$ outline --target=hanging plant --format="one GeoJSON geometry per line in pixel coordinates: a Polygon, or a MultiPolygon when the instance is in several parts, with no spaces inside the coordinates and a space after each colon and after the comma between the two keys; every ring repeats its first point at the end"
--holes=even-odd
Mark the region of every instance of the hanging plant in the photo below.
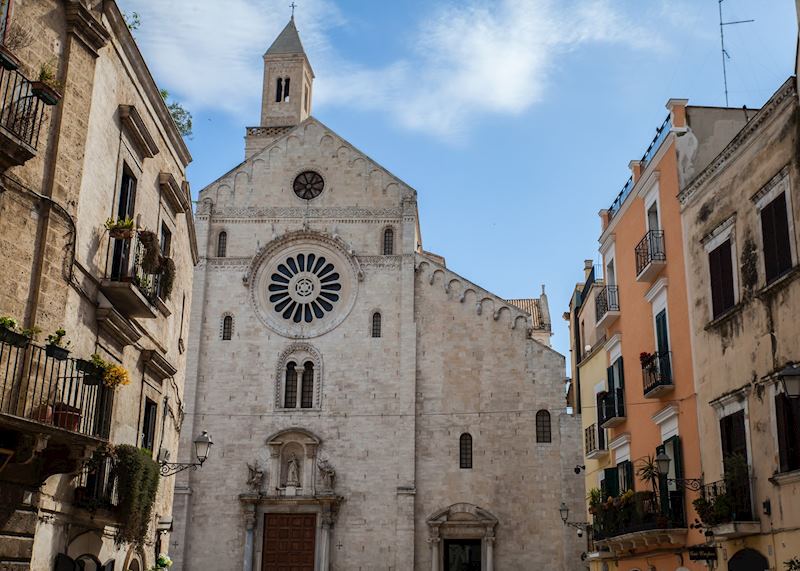
{"type": "Polygon", "coordinates": [[[111,237],[117,239],[129,239],[133,236],[134,228],[134,221],[130,218],[118,219],[108,218],[105,224],[106,229],[108,230],[111,237]]]}
{"type": "Polygon", "coordinates": [[[176,267],[173,260],[168,257],[162,257],[160,266],[161,272],[161,283],[163,298],[168,299],[171,295],[176,275],[176,267]]]}
{"type": "Polygon", "coordinates": [[[54,359],[62,361],[68,357],[70,352],[68,348],[71,343],[68,339],[65,343],[66,332],[63,328],[59,328],[55,333],[48,335],[46,345],[46,354],[54,359]]]}
{"type": "Polygon", "coordinates": [[[115,449],[117,459],[116,472],[119,496],[119,511],[124,517],[117,539],[119,543],[125,542],[143,546],[146,539],[153,507],[156,497],[160,477],[158,465],[146,451],[131,445],[117,445],[115,449]]]}
{"type": "Polygon", "coordinates": [[[160,264],[161,255],[159,249],[158,238],[154,231],[142,230],[137,233],[144,249],[141,261],[141,266],[144,271],[149,274],[153,274],[158,273],[160,264]]]}
{"type": "Polygon", "coordinates": [[[91,368],[81,364],[81,366],[87,374],[85,378],[86,385],[97,384],[97,379],[100,378],[105,386],[109,388],[114,389],[119,386],[129,384],[130,380],[128,372],[125,368],[119,365],[107,362],[97,354],[91,355],[91,368]]]}

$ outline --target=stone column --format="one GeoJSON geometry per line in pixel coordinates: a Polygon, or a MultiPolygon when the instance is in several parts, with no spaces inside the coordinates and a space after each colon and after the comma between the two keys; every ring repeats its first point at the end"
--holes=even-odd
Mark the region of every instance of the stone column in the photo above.
{"type": "Polygon", "coordinates": [[[441,558],[440,549],[440,538],[437,536],[431,537],[427,540],[431,547],[431,571],[439,571],[440,562],[441,558]]]}
{"type": "Polygon", "coordinates": [[[323,513],[321,519],[321,524],[322,530],[320,544],[320,567],[321,571],[329,571],[330,561],[330,547],[331,529],[333,525],[333,519],[330,513],[323,513]]]}
{"type": "Polygon", "coordinates": [[[275,445],[271,443],[270,446],[270,452],[269,465],[268,469],[270,474],[269,481],[271,488],[267,490],[268,494],[272,495],[276,493],[276,489],[281,487],[281,457],[280,453],[281,451],[280,444],[275,445]]]}
{"type": "Polygon", "coordinates": [[[493,571],[494,567],[493,562],[493,547],[495,539],[494,535],[488,532],[484,539],[485,550],[486,556],[486,562],[485,571],[493,571]]]}
{"type": "Polygon", "coordinates": [[[246,530],[244,552],[243,571],[253,571],[254,560],[254,532],[256,525],[256,520],[255,505],[247,505],[245,508],[245,515],[244,515],[246,530]]]}

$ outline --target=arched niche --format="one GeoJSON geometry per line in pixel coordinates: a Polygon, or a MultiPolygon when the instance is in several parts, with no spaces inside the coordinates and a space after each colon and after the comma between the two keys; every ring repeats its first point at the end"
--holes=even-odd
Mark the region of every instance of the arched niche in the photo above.
{"type": "Polygon", "coordinates": [[[269,493],[282,496],[314,496],[316,486],[315,469],[317,454],[321,441],[309,431],[301,428],[291,428],[275,433],[266,440],[269,451],[269,493]],[[295,467],[298,486],[289,480],[291,469],[290,465],[292,461],[296,462],[295,467]]]}

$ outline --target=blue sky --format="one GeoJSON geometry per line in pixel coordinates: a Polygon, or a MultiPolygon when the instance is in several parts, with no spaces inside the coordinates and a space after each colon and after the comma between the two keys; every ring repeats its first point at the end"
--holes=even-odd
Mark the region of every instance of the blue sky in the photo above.
{"type": "MultiPolygon", "coordinates": [[[[297,0],[296,22],[316,75],[314,115],[417,190],[425,249],[444,255],[450,269],[506,298],[536,296],[546,283],[553,321],[555,349],[568,353],[568,329],[561,317],[575,283],[581,280],[584,258],[597,258],[598,211],[609,205],[628,177],[628,161],[641,156],[667,112],[663,106],[670,97],[687,98],[695,105],[724,105],[717,0],[478,0],[436,1],[297,0]]],[[[243,160],[244,127],[258,125],[263,53],[288,20],[290,0],[119,0],[123,9],[140,13],[142,27],[134,33],[157,82],[194,114],[194,136],[188,143],[195,160],[188,172],[194,193],[243,160]]],[[[793,71],[797,33],[795,3],[791,0],[724,0],[725,20],[756,19],[754,23],[726,27],[730,105],[759,107],[793,71]]]]}

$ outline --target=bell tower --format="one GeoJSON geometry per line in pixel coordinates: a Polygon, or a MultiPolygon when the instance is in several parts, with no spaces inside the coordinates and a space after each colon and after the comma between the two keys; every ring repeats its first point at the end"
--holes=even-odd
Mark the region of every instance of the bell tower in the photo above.
{"type": "Polygon", "coordinates": [[[312,93],[314,74],[306,55],[292,16],[288,23],[264,55],[264,74],[262,98],[261,127],[293,127],[307,118],[311,113],[312,93]]]}

